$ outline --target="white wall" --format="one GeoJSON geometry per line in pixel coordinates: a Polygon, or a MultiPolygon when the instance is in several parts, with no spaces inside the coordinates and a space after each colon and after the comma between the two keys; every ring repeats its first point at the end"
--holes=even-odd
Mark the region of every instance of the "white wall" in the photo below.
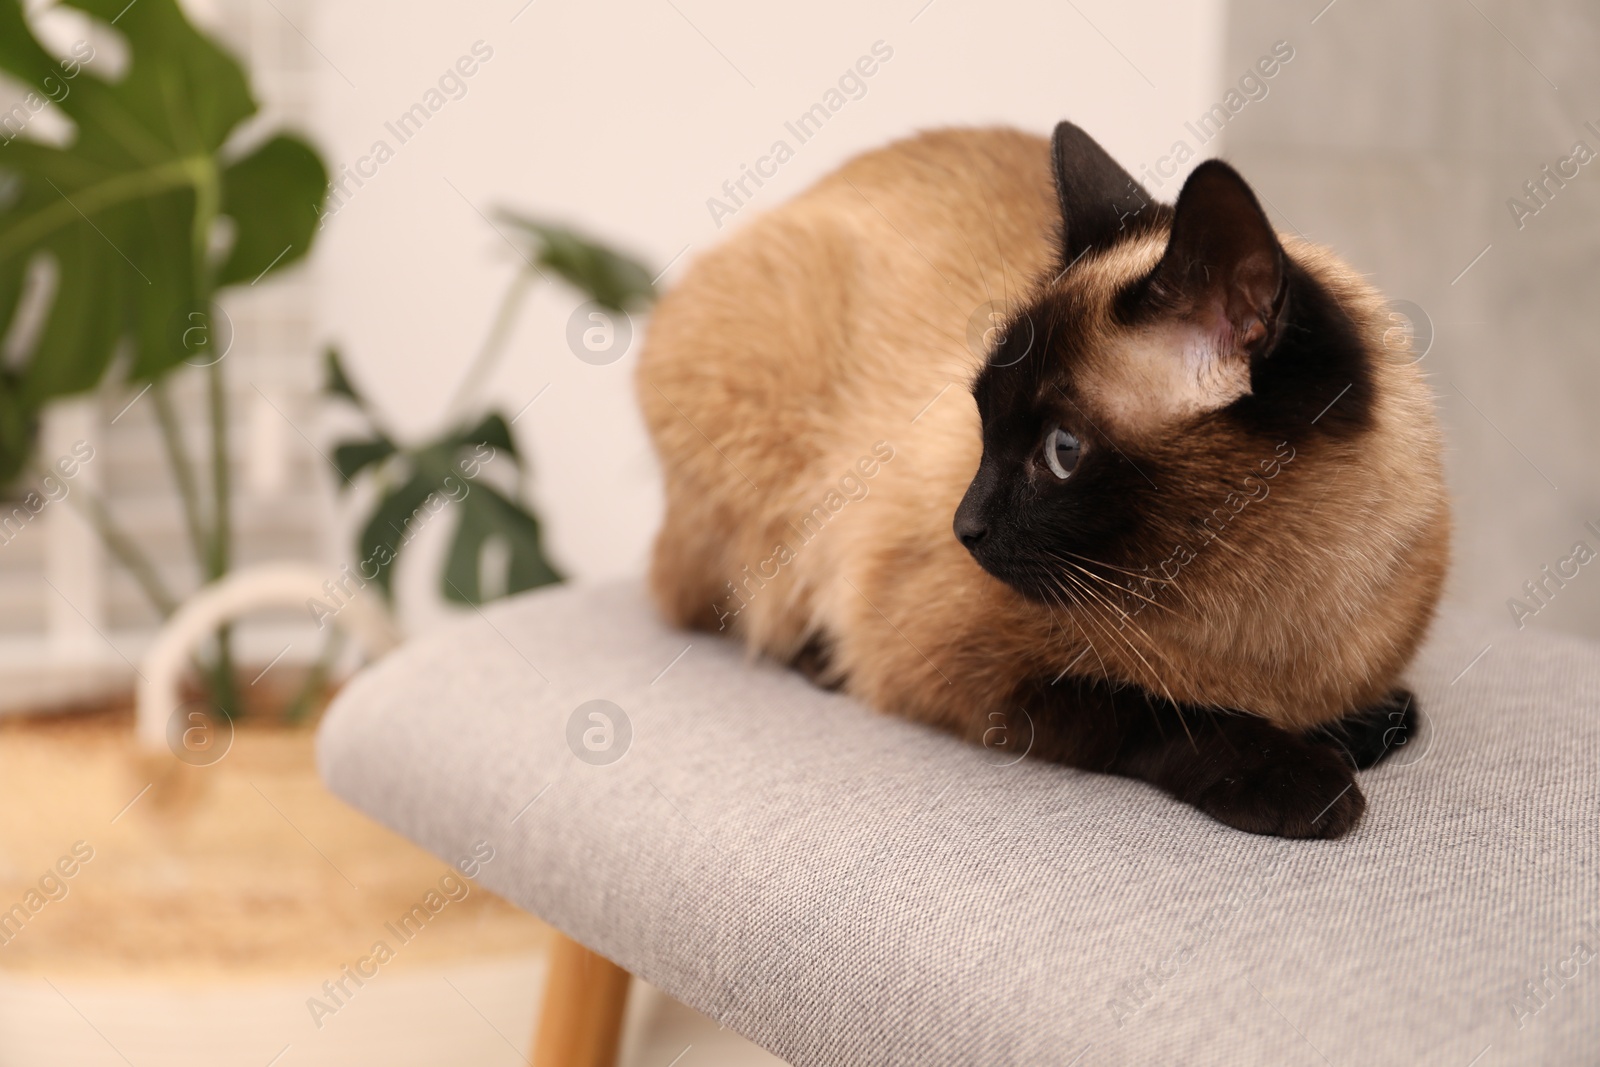
{"type": "MultiPolygon", "coordinates": [[[[854,153],[917,129],[948,124],[1007,123],[1043,132],[1064,116],[1079,122],[1133,169],[1160,156],[1215,96],[1221,81],[1223,4],[1077,0],[1076,4],[908,0],[878,5],[822,0],[784,11],[721,0],[652,0],[581,4],[515,0],[326,0],[305,32],[323,55],[318,140],[333,164],[354,164],[380,138],[397,151],[327,224],[315,266],[324,331],[343,346],[354,375],[404,435],[435,429],[516,265],[512,250],[481,216],[500,204],[573,222],[638,253],[658,270],[689,246],[663,280],[668,286],[684,262],[754,215],[783,201],[854,153]],[[705,202],[782,135],[783,123],[818,101],[848,67],[881,39],[894,53],[853,100],[719,233],[705,202]],[[404,146],[383,126],[420,99],[446,69],[480,40],[493,51],[458,99],[449,102],[404,146]]],[[[510,415],[550,383],[516,428],[535,465],[534,484],[554,554],[571,575],[588,580],[641,572],[660,505],[659,479],[630,392],[634,355],[598,368],[575,359],[563,338],[574,295],[547,289],[528,308],[488,396],[510,415]]],[[[418,557],[401,573],[401,600],[413,625],[429,617],[437,564],[418,557]]],[[[441,552],[443,528],[426,532],[441,552]]]]}

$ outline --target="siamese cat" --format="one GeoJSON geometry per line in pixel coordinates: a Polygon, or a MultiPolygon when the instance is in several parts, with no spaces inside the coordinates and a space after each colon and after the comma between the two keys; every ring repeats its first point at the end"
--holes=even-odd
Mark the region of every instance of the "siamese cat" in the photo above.
{"type": "Polygon", "coordinates": [[[1157,202],[1084,131],[1064,121],[1050,141],[1009,129],[942,129],[862,155],[698,259],[656,309],[637,373],[638,394],[665,472],[666,514],[652,557],[652,593],[672,623],[728,633],[881,711],[936,725],[1003,751],[1144,780],[1232,827],[1260,834],[1333,839],[1352,829],[1366,807],[1355,776],[1413,729],[1416,702],[1397,682],[1432,619],[1447,565],[1450,520],[1431,394],[1403,345],[1395,346],[1383,299],[1328,250],[1276,233],[1241,175],[1220,160],[1198,165],[1171,206],[1157,202]]]}

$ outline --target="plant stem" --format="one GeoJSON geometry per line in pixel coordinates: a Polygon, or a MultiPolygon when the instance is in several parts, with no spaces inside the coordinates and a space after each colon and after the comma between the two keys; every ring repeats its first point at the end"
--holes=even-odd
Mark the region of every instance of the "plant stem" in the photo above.
{"type": "MultiPolygon", "coordinates": [[[[181,429],[163,378],[153,383],[152,392],[165,448],[174,481],[180,491],[188,530],[197,568],[204,574],[209,574],[209,548],[198,483],[182,435],[181,429]]],[[[211,687],[219,694],[224,694],[231,683],[231,664],[227,664],[225,657],[218,662],[208,663],[198,656],[195,665],[200,675],[212,675],[211,687]]]]}
{"type": "MultiPolygon", "coordinates": [[[[227,437],[226,384],[219,357],[206,365],[210,419],[213,503],[211,537],[196,540],[197,559],[209,583],[219,580],[229,571],[232,540],[230,454],[227,437]]],[[[191,126],[178,133],[196,152],[191,173],[195,192],[195,212],[191,232],[192,250],[197,270],[195,293],[197,304],[206,308],[207,327],[213,326],[215,306],[215,274],[217,265],[211,255],[211,238],[220,207],[220,177],[214,160],[199,148],[198,134],[191,126]]],[[[235,685],[231,627],[223,624],[215,632],[215,657],[212,663],[211,695],[215,706],[231,719],[237,719],[244,711],[235,685]]],[[[164,80],[161,87],[168,96],[169,112],[177,113],[172,96],[177,92],[175,81],[164,80]]]]}
{"type": "Polygon", "coordinates": [[[461,407],[473,391],[489,374],[498,362],[511,333],[517,312],[537,276],[531,268],[523,267],[518,269],[499,305],[495,318],[480,350],[451,398],[447,411],[452,418],[457,416],[461,407]]]}
{"type": "Polygon", "coordinates": [[[205,559],[205,572],[208,580],[216,580],[226,573],[230,564],[231,526],[229,451],[227,436],[227,412],[225,386],[220,361],[207,366],[211,448],[211,466],[213,505],[212,514],[213,522],[205,559]]]}
{"type": "Polygon", "coordinates": [[[103,500],[88,489],[80,488],[66,498],[87,518],[106,547],[136,582],[162,618],[169,618],[179,605],[176,598],[169,592],[153,564],[126,532],[115,522],[103,500]]]}
{"type": "Polygon", "coordinates": [[[199,489],[164,378],[155,382],[152,391],[161,433],[173,479],[181,495],[187,526],[197,565],[204,572],[208,571],[208,551],[206,531],[202,511],[199,489]]]}
{"type": "Polygon", "coordinates": [[[325,642],[322,652],[309,671],[299,691],[287,706],[284,715],[285,721],[290,724],[299,724],[308,716],[326,686],[334,665],[344,646],[344,631],[334,626],[325,642]]]}
{"type": "MultiPolygon", "coordinates": [[[[231,483],[227,434],[228,427],[225,380],[222,371],[222,361],[218,360],[207,367],[211,440],[212,488],[213,494],[212,525],[205,565],[207,581],[214,581],[224,576],[230,567],[231,529],[231,483]]],[[[215,679],[212,696],[217,706],[235,719],[242,709],[238,707],[234,686],[232,659],[231,626],[219,627],[216,636],[215,679]]]]}

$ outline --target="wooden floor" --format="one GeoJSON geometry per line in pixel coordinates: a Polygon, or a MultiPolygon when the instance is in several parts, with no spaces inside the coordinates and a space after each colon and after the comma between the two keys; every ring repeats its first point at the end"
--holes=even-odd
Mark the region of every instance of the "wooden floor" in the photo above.
{"type": "Polygon", "coordinates": [[[0,950],[0,973],[101,974],[118,981],[146,975],[162,980],[261,978],[284,972],[335,975],[384,939],[395,949],[395,970],[443,959],[525,955],[547,944],[549,929],[487,891],[470,886],[463,898],[446,904],[421,935],[403,945],[385,930],[453,873],[452,867],[397,836],[328,793],[316,776],[311,730],[241,726],[227,755],[211,767],[187,767],[165,755],[157,763],[141,757],[132,744],[131,719],[113,715],[31,723],[0,719],[0,913],[23,899],[75,849],[91,855],[36,914],[0,950]]]}
{"type": "MultiPolygon", "coordinates": [[[[0,948],[0,1067],[156,1064],[184,1067],[382,1064],[386,1067],[526,1064],[553,937],[550,929],[479,887],[444,905],[419,934],[401,944],[388,928],[451,873],[451,867],[380,827],[327,793],[316,777],[309,729],[241,728],[225,758],[209,768],[152,765],[132,749],[130,716],[114,713],[32,723],[0,718],[0,914],[42,887],[51,895],[0,948]],[[322,988],[368,954],[377,940],[391,941],[395,958],[336,998],[322,988]],[[52,874],[76,847],[94,854],[64,878],[52,874]]],[[[769,1067],[780,1062],[637,981],[628,1000],[619,1067],[769,1067]]]]}

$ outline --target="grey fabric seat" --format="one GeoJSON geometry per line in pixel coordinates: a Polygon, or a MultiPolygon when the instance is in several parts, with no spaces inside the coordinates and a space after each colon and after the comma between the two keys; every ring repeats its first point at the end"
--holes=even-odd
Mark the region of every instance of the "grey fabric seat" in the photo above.
{"type": "Polygon", "coordinates": [[[1391,760],[1360,777],[1370,809],[1355,833],[1337,842],[1291,842],[1239,834],[1137,783],[1010,757],[868,711],[708,635],[679,633],[660,624],[638,586],[558,589],[517,598],[404,648],[354,680],[329,712],[320,734],[321,773],[337,794],[451,862],[485,839],[498,851],[479,881],[578,940],[796,1065],[1203,1064],[1600,1064],[1600,648],[1572,639],[1524,635],[1446,615],[1411,674],[1427,727],[1391,760]]]}

